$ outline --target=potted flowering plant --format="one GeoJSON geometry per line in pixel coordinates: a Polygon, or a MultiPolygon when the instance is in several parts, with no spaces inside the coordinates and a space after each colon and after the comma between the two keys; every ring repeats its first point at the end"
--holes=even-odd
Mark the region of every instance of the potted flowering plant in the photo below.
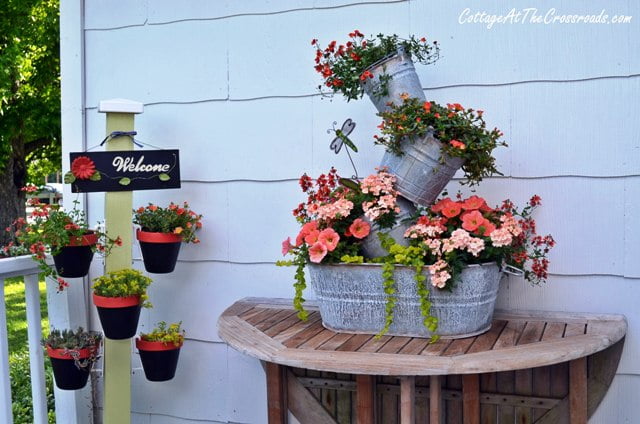
{"type": "Polygon", "coordinates": [[[180,206],[172,202],[165,208],[152,204],[134,210],[133,223],[140,226],[136,233],[137,239],[139,240],[145,268],[150,273],[169,273],[174,271],[182,241],[183,242],[200,243],[194,232],[203,226],[201,222],[202,216],[189,209],[187,201],[180,206]]]}
{"type": "Polygon", "coordinates": [[[349,34],[350,40],[343,44],[332,41],[324,50],[319,46],[317,38],[310,43],[316,48],[315,69],[324,78],[324,85],[334,92],[343,94],[347,101],[361,98],[365,91],[379,111],[386,110],[388,103],[398,99],[399,94],[407,92],[416,97],[424,99],[422,87],[414,68],[412,58],[423,64],[431,64],[439,59],[439,47],[436,41],[430,43],[423,37],[419,39],[413,35],[408,39],[402,39],[396,35],[388,36],[379,33],[375,38],[366,39],[360,31],[356,30],[349,34]]]}
{"type": "Polygon", "coordinates": [[[157,325],[150,333],[142,334],[136,339],[136,343],[147,380],[158,382],[171,380],[175,376],[180,350],[184,342],[184,336],[185,332],[181,328],[181,322],[171,324],[167,326],[166,322],[160,321],[157,325]]]}
{"type": "Polygon", "coordinates": [[[396,194],[393,188],[393,177],[383,169],[359,182],[340,178],[332,167],[328,174],[322,174],[314,181],[304,173],[299,182],[303,192],[307,195],[307,201],[301,204],[292,212],[302,227],[292,244],[290,236],[282,243],[282,253],[294,255],[294,259],[290,261],[277,261],[280,266],[297,266],[296,276],[294,306],[303,320],[307,316],[302,305],[304,301],[302,294],[306,286],[304,270],[308,263],[317,264],[341,263],[345,257],[357,255],[361,252],[364,242],[371,233],[373,224],[377,229],[393,229],[397,224],[400,209],[396,202],[396,194]]]}
{"type": "Polygon", "coordinates": [[[113,239],[99,229],[89,229],[84,212],[75,207],[68,212],[63,210],[59,206],[40,203],[36,197],[28,202],[34,209],[32,213],[32,219],[28,221],[21,217],[16,219],[6,231],[13,232],[18,243],[29,251],[45,275],[57,280],[60,290],[69,285],[63,278],[78,278],[87,275],[95,251],[107,256],[113,247],[123,245],[120,237],[113,239]],[[46,263],[46,253],[51,253],[55,266],[55,270],[46,263]]]}
{"type": "MultiPolygon", "coordinates": [[[[422,316],[423,335],[435,334],[455,338],[479,334],[489,329],[501,277],[504,271],[522,276],[535,285],[546,281],[548,264],[547,255],[555,243],[551,236],[538,236],[532,213],[540,203],[540,196],[533,196],[525,208],[519,210],[508,199],[498,208],[490,208],[482,197],[472,196],[467,199],[454,200],[445,198],[426,210],[405,233],[410,246],[402,246],[388,239],[385,244],[390,253],[382,261],[382,283],[386,297],[384,317],[378,314],[376,320],[370,320],[367,326],[377,322],[378,328],[384,324],[382,333],[390,329],[395,332],[399,328],[420,332],[418,316],[422,316]],[[394,322],[399,315],[402,322],[394,322]]],[[[354,308],[365,307],[362,301],[352,299],[347,293],[339,302],[354,308]]],[[[363,262],[361,257],[348,258],[352,262],[363,262]]]]}
{"type": "Polygon", "coordinates": [[[127,339],[134,336],[137,328],[141,307],[148,308],[152,306],[147,300],[146,288],[151,284],[152,280],[137,270],[131,269],[124,269],[110,272],[93,280],[93,301],[97,308],[100,320],[105,336],[110,339],[127,339]]]}
{"type": "Polygon", "coordinates": [[[469,185],[477,184],[485,177],[495,174],[502,175],[496,168],[492,152],[497,146],[507,146],[500,138],[503,134],[497,128],[487,130],[482,111],[464,107],[457,103],[442,106],[433,101],[426,102],[412,97],[405,93],[402,97],[402,103],[393,105],[389,111],[379,113],[383,120],[379,127],[383,136],[374,136],[375,142],[387,148],[381,164],[398,176],[397,188],[403,196],[416,203],[426,206],[431,204],[461,166],[463,171],[469,185]]]}
{"type": "Polygon", "coordinates": [[[83,388],[87,383],[91,368],[98,358],[98,353],[102,337],[100,333],[91,331],[84,331],[81,326],[77,331],[69,330],[61,330],[53,329],[49,334],[42,342],[50,359],[52,365],[55,381],[58,388],[65,390],[75,390],[83,388]]]}

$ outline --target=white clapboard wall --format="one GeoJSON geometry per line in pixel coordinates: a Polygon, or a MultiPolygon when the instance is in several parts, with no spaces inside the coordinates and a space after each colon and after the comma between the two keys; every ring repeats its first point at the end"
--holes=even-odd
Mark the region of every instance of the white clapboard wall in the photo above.
{"type": "MultiPolygon", "coordinates": [[[[175,273],[155,277],[150,293],[154,308],[143,312],[140,328],[147,331],[156,321],[182,321],[188,335],[176,378],[164,384],[146,382],[134,351],[133,422],[143,424],[204,422],[266,423],[266,394],[263,370],[257,361],[229,349],[215,333],[218,315],[237,299],[247,296],[292,297],[292,270],[275,267],[282,240],[298,229],[290,212],[302,198],[296,179],[305,171],[314,177],[334,165],[344,176],[353,174],[347,157],[330,152],[327,129],[349,117],[358,123],[352,137],[361,150],[353,160],[361,176],[371,173],[384,151],[371,143],[379,121],[369,100],[346,103],[342,98],[322,98],[315,89],[321,81],[313,69],[312,37],[325,44],[334,39],[345,40],[347,32],[414,34],[440,41],[443,57],[436,65],[417,67],[428,99],[483,109],[489,125],[501,128],[510,147],[495,152],[503,177],[489,178],[475,190],[495,203],[509,197],[521,203],[538,193],[544,200],[537,216],[540,232],[553,233],[558,243],[551,256],[551,278],[545,287],[531,287],[519,279],[510,279],[500,291],[499,307],[621,313],[628,317],[629,331],[617,378],[591,423],[640,422],[640,406],[631,397],[640,390],[640,259],[640,104],[640,50],[636,49],[640,33],[640,3],[598,0],[535,1],[540,14],[555,6],[559,13],[608,13],[634,16],[631,25],[498,25],[491,27],[457,23],[463,9],[504,14],[512,7],[496,0],[475,2],[305,0],[271,1],[141,0],[134,2],[85,0],[81,28],[83,67],[78,69],[78,58],[63,57],[63,90],[78,89],[77,74],[84,76],[82,99],[66,96],[65,116],[83,124],[78,136],[64,138],[65,152],[95,145],[104,137],[105,117],[96,111],[99,100],[122,97],[145,103],[145,112],[135,118],[139,139],[162,148],[180,148],[182,184],[181,190],[134,192],[134,206],[187,200],[205,218],[200,245],[184,245],[175,273]]],[[[104,196],[99,193],[86,196],[91,221],[103,219],[104,196]]],[[[139,250],[134,246],[135,267],[142,268],[139,250]]],[[[460,189],[456,181],[449,186],[451,193],[460,189]]],[[[100,272],[100,263],[94,263],[93,276],[100,272]]],[[[93,326],[100,327],[92,310],[93,326]]]]}

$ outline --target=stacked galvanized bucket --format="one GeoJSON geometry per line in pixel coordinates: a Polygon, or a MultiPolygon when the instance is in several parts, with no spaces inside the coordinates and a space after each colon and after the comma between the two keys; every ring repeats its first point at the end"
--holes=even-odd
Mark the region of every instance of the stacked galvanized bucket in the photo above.
{"type": "MultiPolygon", "coordinates": [[[[385,326],[385,309],[386,295],[383,289],[381,264],[353,264],[321,265],[309,264],[311,282],[317,297],[324,326],[332,330],[371,334],[379,332],[385,326]]],[[[386,151],[380,164],[397,177],[396,188],[400,195],[397,201],[401,210],[396,228],[386,231],[397,243],[405,244],[404,232],[410,225],[408,219],[416,212],[416,205],[429,208],[463,163],[462,158],[442,157],[440,141],[429,134],[423,138],[404,145],[401,157],[386,151]]],[[[472,336],[487,331],[490,327],[502,272],[495,263],[479,265],[472,265],[464,269],[456,286],[450,292],[431,288],[432,313],[439,321],[437,335],[447,338],[459,338],[472,336]]],[[[367,69],[375,76],[363,82],[365,91],[379,112],[388,111],[390,103],[401,104],[404,93],[424,101],[425,96],[410,55],[400,50],[396,55],[385,58],[367,69]],[[392,77],[387,82],[387,96],[378,96],[382,74],[392,77]]],[[[387,334],[417,337],[433,336],[422,323],[420,300],[413,277],[413,268],[397,265],[394,276],[397,290],[393,322],[387,334]]],[[[372,232],[363,242],[362,249],[365,257],[372,258],[389,254],[380,245],[376,226],[372,224],[372,232]]]]}

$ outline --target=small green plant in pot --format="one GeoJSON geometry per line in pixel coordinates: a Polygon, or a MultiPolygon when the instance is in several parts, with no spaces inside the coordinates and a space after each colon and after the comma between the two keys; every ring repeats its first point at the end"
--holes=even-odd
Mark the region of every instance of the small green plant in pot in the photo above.
{"type": "Polygon", "coordinates": [[[100,332],[86,331],[81,327],[75,331],[66,329],[61,331],[54,328],[42,342],[50,359],[57,387],[64,390],[75,390],[83,388],[86,384],[92,367],[99,357],[99,349],[102,338],[100,332]]]}
{"type": "Polygon", "coordinates": [[[118,271],[111,272],[93,280],[93,301],[97,308],[100,320],[106,338],[113,339],[127,339],[134,336],[137,328],[141,307],[151,307],[146,292],[147,287],[151,284],[152,280],[137,270],[131,269],[123,269],[118,271]]]}
{"type": "Polygon", "coordinates": [[[134,210],[133,223],[141,227],[135,232],[139,241],[145,267],[148,272],[155,273],[171,273],[175,268],[181,243],[200,243],[195,232],[202,227],[202,215],[196,213],[190,209],[187,201],[180,206],[172,202],[165,208],[152,204],[134,210]]]}
{"type": "Polygon", "coordinates": [[[21,217],[16,219],[6,231],[13,232],[18,244],[28,250],[45,275],[54,279],[58,282],[60,292],[69,284],[64,278],[79,278],[87,275],[93,255],[97,252],[105,256],[109,254],[114,247],[123,245],[120,237],[112,238],[99,229],[90,229],[87,223],[84,211],[77,209],[77,201],[71,211],[62,210],[59,205],[52,205],[40,203],[38,198],[31,198],[29,204],[33,207],[32,218],[28,221],[21,217]],[[46,263],[46,256],[48,252],[54,257],[55,269],[46,263]]]}
{"type": "Polygon", "coordinates": [[[136,347],[138,348],[146,378],[150,381],[158,382],[170,380],[174,378],[179,357],[180,350],[184,342],[185,331],[181,329],[181,322],[175,323],[168,325],[162,320],[150,333],[141,333],[139,338],[136,339],[136,347]]]}

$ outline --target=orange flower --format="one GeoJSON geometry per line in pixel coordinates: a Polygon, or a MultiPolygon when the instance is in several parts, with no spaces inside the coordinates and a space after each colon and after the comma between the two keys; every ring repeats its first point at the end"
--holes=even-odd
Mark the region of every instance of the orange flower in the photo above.
{"type": "Polygon", "coordinates": [[[484,236],[490,236],[491,233],[496,229],[495,225],[485,218],[484,220],[480,225],[477,230],[477,232],[484,236]]]}
{"type": "Polygon", "coordinates": [[[146,208],[153,212],[154,212],[159,208],[155,205],[151,204],[146,208]]]}
{"type": "Polygon", "coordinates": [[[181,234],[183,230],[183,228],[181,227],[176,227],[173,231],[174,234],[181,234]]]}
{"type": "Polygon", "coordinates": [[[432,106],[431,102],[426,101],[423,105],[423,108],[426,113],[430,113],[431,107],[432,106]]]}
{"type": "Polygon", "coordinates": [[[348,230],[352,236],[358,239],[362,239],[368,236],[370,232],[370,225],[366,222],[359,218],[351,224],[348,230]]]}
{"type": "Polygon", "coordinates": [[[476,230],[480,225],[484,223],[485,219],[479,211],[473,210],[462,215],[462,228],[470,232],[476,230]]]}
{"type": "Polygon", "coordinates": [[[474,195],[465,200],[462,205],[463,209],[467,210],[471,210],[480,209],[486,206],[486,200],[481,197],[474,195]]]}
{"type": "Polygon", "coordinates": [[[445,198],[445,204],[443,205],[441,213],[448,218],[452,218],[457,216],[461,213],[462,206],[460,203],[456,202],[452,202],[449,198],[447,202],[445,198]]]}
{"type": "Polygon", "coordinates": [[[450,140],[450,142],[449,143],[455,148],[462,150],[466,149],[466,145],[464,143],[457,140],[450,140]]]}

